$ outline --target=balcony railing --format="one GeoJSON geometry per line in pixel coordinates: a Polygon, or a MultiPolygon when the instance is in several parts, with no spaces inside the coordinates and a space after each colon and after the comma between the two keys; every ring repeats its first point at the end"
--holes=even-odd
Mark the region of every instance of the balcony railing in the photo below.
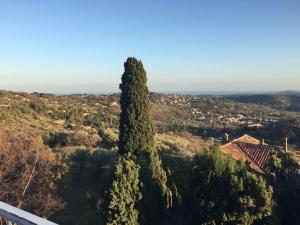
{"type": "Polygon", "coordinates": [[[11,225],[15,224],[20,225],[58,225],[54,223],[42,218],[27,212],[18,208],[12,206],[0,201],[0,218],[4,219],[7,225],[11,225]]]}

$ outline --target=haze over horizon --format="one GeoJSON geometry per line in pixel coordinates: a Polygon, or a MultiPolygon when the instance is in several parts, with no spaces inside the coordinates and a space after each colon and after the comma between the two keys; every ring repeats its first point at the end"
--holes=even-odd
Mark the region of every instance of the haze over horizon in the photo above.
{"type": "Polygon", "coordinates": [[[204,1],[135,1],[74,1],[68,0],[39,1],[27,0],[0,1],[0,89],[31,92],[72,93],[96,93],[117,92],[123,70],[123,62],[130,56],[134,56],[142,60],[148,75],[150,91],[162,92],[265,92],[291,90],[300,91],[300,2],[295,0],[275,1],[204,1]]]}

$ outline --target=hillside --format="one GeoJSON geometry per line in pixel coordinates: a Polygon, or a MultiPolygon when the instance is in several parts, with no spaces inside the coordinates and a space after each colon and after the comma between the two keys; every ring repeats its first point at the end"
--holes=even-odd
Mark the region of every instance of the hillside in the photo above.
{"type": "MultiPolygon", "coordinates": [[[[103,217],[101,213],[105,204],[105,197],[112,174],[112,166],[116,156],[120,107],[118,94],[110,95],[94,95],[78,94],[62,96],[39,93],[25,93],[6,91],[0,91],[0,128],[3,140],[23,144],[27,141],[41,140],[38,144],[39,148],[44,149],[45,153],[42,163],[46,164],[47,168],[52,165],[47,164],[47,159],[57,158],[57,161],[51,161],[55,170],[51,169],[51,177],[58,177],[61,188],[56,190],[54,184],[46,179],[37,180],[44,185],[53,187],[52,197],[50,203],[43,204],[43,208],[34,209],[37,215],[48,215],[50,219],[64,225],[103,224],[103,217]],[[17,137],[26,137],[25,142],[20,141],[17,137]],[[56,210],[52,211],[54,206],[56,210]]],[[[287,111],[263,104],[243,103],[226,98],[210,96],[168,95],[151,92],[152,114],[156,131],[155,141],[163,161],[163,164],[173,183],[178,185],[176,192],[188,193],[188,187],[181,181],[190,179],[186,174],[190,169],[191,161],[194,156],[215,144],[222,144],[224,132],[230,133],[230,139],[243,134],[248,133],[259,138],[263,137],[270,143],[281,144],[282,137],[288,135],[293,148],[299,148],[300,113],[287,111]]],[[[182,224],[179,217],[169,218],[172,224],[182,224]]],[[[22,182],[15,182],[16,188],[22,189],[22,182]]],[[[28,159],[30,168],[34,168],[33,161],[28,159]]],[[[299,151],[295,151],[295,155],[299,158],[299,151]]],[[[25,169],[29,166],[24,163],[25,169]]],[[[34,152],[34,148],[29,150],[34,152]]],[[[8,142],[6,146],[10,146],[8,142]]]]}
{"type": "MultiPolygon", "coordinates": [[[[300,122],[300,112],[293,112],[274,106],[281,98],[282,104],[286,102],[287,97],[270,96],[263,100],[258,96],[233,96],[229,98],[208,96],[170,95],[151,93],[152,109],[152,115],[156,129],[160,133],[174,132],[175,133],[187,131],[203,138],[221,142],[225,131],[233,137],[249,132],[255,136],[263,136],[271,141],[277,141],[285,135],[289,135],[292,143],[297,144],[298,140],[297,130],[300,122]],[[269,135],[268,131],[272,128],[273,134],[269,135]]],[[[86,145],[90,147],[97,147],[114,146],[118,136],[118,124],[120,108],[117,95],[87,95],[83,94],[60,96],[38,93],[21,93],[0,91],[0,120],[1,126],[24,124],[36,129],[41,133],[50,147],[86,145]]]]}
{"type": "Polygon", "coordinates": [[[300,94],[297,92],[280,92],[282,93],[268,94],[248,95],[234,95],[226,98],[236,101],[245,103],[262,104],[277,109],[291,111],[295,111],[299,112],[300,110],[300,94]]]}

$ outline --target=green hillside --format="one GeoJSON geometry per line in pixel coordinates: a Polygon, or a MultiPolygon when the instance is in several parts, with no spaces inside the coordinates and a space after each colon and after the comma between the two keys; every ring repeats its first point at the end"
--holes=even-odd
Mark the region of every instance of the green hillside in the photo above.
{"type": "Polygon", "coordinates": [[[225,98],[244,103],[248,103],[261,104],[273,107],[273,108],[292,111],[300,111],[300,97],[299,93],[295,93],[291,92],[293,93],[289,93],[283,94],[285,93],[279,94],[267,94],[247,95],[236,95],[225,98]]]}

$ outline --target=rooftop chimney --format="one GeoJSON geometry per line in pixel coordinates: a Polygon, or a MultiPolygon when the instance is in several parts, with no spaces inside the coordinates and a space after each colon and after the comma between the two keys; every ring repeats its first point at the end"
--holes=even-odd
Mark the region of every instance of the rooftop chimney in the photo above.
{"type": "Polygon", "coordinates": [[[224,133],[224,138],[226,143],[229,142],[229,134],[228,133],[224,133]]]}
{"type": "Polygon", "coordinates": [[[265,142],[263,137],[260,142],[261,145],[265,145],[265,142]]]}
{"type": "Polygon", "coordinates": [[[285,140],[284,145],[284,149],[287,153],[288,149],[288,138],[286,137],[283,139],[285,140]]]}

